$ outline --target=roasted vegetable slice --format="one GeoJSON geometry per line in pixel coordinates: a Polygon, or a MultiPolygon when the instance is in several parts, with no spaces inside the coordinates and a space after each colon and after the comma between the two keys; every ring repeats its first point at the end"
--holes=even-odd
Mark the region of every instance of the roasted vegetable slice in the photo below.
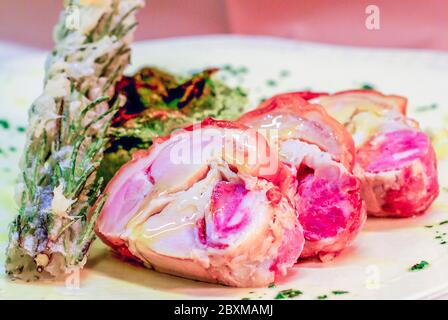
{"type": "Polygon", "coordinates": [[[188,77],[175,75],[153,67],[144,67],[133,76],[125,77],[116,84],[117,94],[120,93],[127,97],[127,102],[116,114],[109,132],[110,142],[105,152],[105,156],[98,173],[107,183],[121,165],[130,160],[134,152],[141,149],[146,149],[151,145],[154,138],[167,135],[176,129],[185,127],[209,117],[225,120],[232,120],[239,116],[243,111],[247,102],[246,93],[238,87],[234,88],[229,87],[215,77],[217,69],[208,69],[188,77]]]}

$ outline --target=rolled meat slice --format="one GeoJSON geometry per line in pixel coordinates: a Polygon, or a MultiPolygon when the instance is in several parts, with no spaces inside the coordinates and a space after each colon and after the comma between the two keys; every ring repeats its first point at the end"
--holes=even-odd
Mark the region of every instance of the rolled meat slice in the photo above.
{"type": "Polygon", "coordinates": [[[277,95],[261,104],[257,109],[247,113],[240,118],[239,122],[259,130],[259,132],[272,140],[271,147],[276,145],[281,159],[288,167],[291,172],[292,179],[283,178],[281,182],[282,189],[293,201],[300,222],[304,230],[305,246],[300,258],[305,258],[317,256],[323,261],[329,261],[350,244],[362,228],[366,218],[365,207],[360,194],[360,181],[352,173],[354,158],[354,146],[352,138],[342,125],[328,115],[321,106],[309,104],[296,93],[277,95]]]}
{"type": "Polygon", "coordinates": [[[292,206],[275,183],[284,170],[275,153],[271,152],[265,139],[253,130],[238,124],[208,119],[198,125],[178,131],[166,138],[156,140],[149,150],[138,154],[118,171],[105,190],[106,201],[96,226],[96,232],[103,241],[123,255],[141,262],[159,271],[188,278],[240,287],[259,287],[274,282],[278,275],[283,275],[298,259],[304,244],[303,232],[292,206]]]}
{"type": "MultiPolygon", "coordinates": [[[[356,173],[362,180],[362,193],[367,205],[369,214],[375,216],[400,217],[409,217],[423,214],[429,207],[438,195],[439,191],[437,176],[437,160],[429,137],[419,129],[418,123],[406,116],[407,99],[391,95],[387,96],[373,90],[352,90],[329,95],[314,96],[309,102],[322,104],[329,113],[345,125],[354,138],[356,146],[356,173]]],[[[303,95],[311,96],[309,92],[303,95]]]]}

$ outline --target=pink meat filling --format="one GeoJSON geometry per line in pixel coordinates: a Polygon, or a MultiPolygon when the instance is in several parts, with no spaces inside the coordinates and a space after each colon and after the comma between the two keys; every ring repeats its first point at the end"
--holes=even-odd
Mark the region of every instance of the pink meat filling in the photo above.
{"type": "Polygon", "coordinates": [[[297,247],[303,248],[304,243],[304,239],[301,232],[298,228],[286,229],[283,241],[279,249],[277,258],[270,268],[270,271],[274,271],[280,275],[282,267],[291,265],[296,262],[298,258],[297,251],[297,247]],[[292,242],[296,245],[291,245],[292,242]]]}
{"type": "Polygon", "coordinates": [[[244,197],[248,193],[243,183],[234,183],[223,181],[217,183],[213,190],[211,208],[214,220],[214,228],[220,237],[224,237],[228,234],[238,231],[248,222],[248,215],[242,210],[237,210],[244,197]]]}
{"type": "Polygon", "coordinates": [[[392,189],[388,190],[384,199],[383,210],[387,212],[401,212],[404,217],[407,213],[411,213],[415,215],[422,213],[427,209],[438,194],[438,187],[435,169],[432,173],[432,176],[418,175],[413,174],[412,168],[408,167],[404,171],[403,175],[404,179],[402,186],[399,190],[392,189]],[[427,185],[424,180],[429,181],[427,185]]]}
{"type": "Polygon", "coordinates": [[[427,135],[419,131],[413,130],[400,130],[385,133],[378,136],[358,151],[358,162],[366,171],[374,173],[396,170],[404,167],[415,159],[423,158],[427,156],[428,150],[431,149],[431,144],[427,135]]]}
{"type": "Polygon", "coordinates": [[[297,211],[299,215],[299,220],[303,227],[305,239],[309,241],[316,241],[337,236],[340,232],[346,229],[350,218],[350,214],[361,211],[362,201],[359,194],[359,185],[357,180],[354,176],[348,175],[344,175],[339,178],[334,180],[323,177],[317,177],[313,174],[309,174],[300,182],[296,199],[297,211]]]}
{"type": "Polygon", "coordinates": [[[375,137],[369,142],[358,150],[358,162],[367,172],[378,173],[392,171],[397,171],[399,177],[398,186],[390,186],[380,200],[382,204],[382,208],[384,212],[391,212],[398,213],[398,216],[405,217],[423,213],[430,205],[438,193],[437,170],[437,164],[435,154],[428,137],[425,133],[414,130],[400,130],[381,134],[375,137]]]}
{"type": "MultiPolygon", "coordinates": [[[[249,216],[247,212],[243,210],[238,210],[238,208],[248,191],[242,183],[233,183],[225,181],[221,181],[215,185],[212,193],[211,206],[210,206],[213,218],[213,227],[214,233],[218,235],[219,238],[226,239],[229,235],[240,231],[249,221],[249,216]]],[[[219,243],[215,241],[210,241],[207,236],[207,227],[205,217],[197,221],[197,229],[198,237],[201,243],[210,247],[218,249],[223,249],[229,246],[224,243],[219,243]]]]}

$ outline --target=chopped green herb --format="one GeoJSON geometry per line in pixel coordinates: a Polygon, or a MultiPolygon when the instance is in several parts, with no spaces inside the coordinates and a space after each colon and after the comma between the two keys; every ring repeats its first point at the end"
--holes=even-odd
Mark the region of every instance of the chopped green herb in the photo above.
{"type": "Polygon", "coordinates": [[[243,66],[239,67],[235,67],[229,64],[226,64],[221,67],[222,70],[227,72],[235,76],[247,73],[249,71],[247,67],[243,66]]]}
{"type": "Polygon", "coordinates": [[[240,300],[252,300],[248,297],[244,297],[240,300]]]}
{"type": "Polygon", "coordinates": [[[448,224],[448,220],[445,220],[441,222],[438,224],[441,225],[448,224]]]}
{"type": "Polygon", "coordinates": [[[5,129],[9,129],[10,126],[8,121],[3,119],[0,119],[0,127],[3,127],[5,129]]]}
{"type": "Polygon", "coordinates": [[[16,152],[17,151],[16,147],[12,146],[8,148],[10,149],[9,150],[12,152],[16,152]]]}
{"type": "Polygon", "coordinates": [[[428,228],[432,228],[435,226],[433,225],[426,225],[423,227],[428,228]]]}
{"type": "Polygon", "coordinates": [[[366,83],[364,83],[361,87],[361,89],[368,90],[374,90],[375,88],[372,84],[366,83]]]}
{"type": "Polygon", "coordinates": [[[270,283],[272,284],[269,284],[268,288],[275,288],[275,284],[274,283],[270,283]]]}
{"type": "Polygon", "coordinates": [[[443,245],[447,243],[446,241],[443,241],[439,244],[443,245]]]}
{"type": "Polygon", "coordinates": [[[321,295],[316,298],[319,300],[324,300],[328,298],[328,296],[326,295],[321,295]]]}
{"type": "Polygon", "coordinates": [[[435,239],[442,239],[442,236],[438,235],[440,236],[436,236],[435,239]]]}
{"type": "Polygon", "coordinates": [[[277,82],[274,80],[270,79],[266,81],[266,83],[267,85],[272,87],[277,85],[277,82]]]}
{"type": "Polygon", "coordinates": [[[26,131],[26,128],[21,126],[19,126],[18,128],[17,126],[17,131],[22,133],[26,131]]]}
{"type": "Polygon", "coordinates": [[[350,292],[348,291],[341,291],[335,290],[337,291],[333,291],[331,292],[335,295],[340,295],[347,294],[350,292]]]}
{"type": "Polygon", "coordinates": [[[241,73],[247,73],[248,72],[248,68],[244,66],[240,67],[238,71],[241,73]]]}
{"type": "Polygon", "coordinates": [[[437,109],[438,105],[434,103],[433,104],[425,106],[421,106],[416,108],[415,111],[420,112],[429,111],[437,109]]]}
{"type": "Polygon", "coordinates": [[[230,64],[226,64],[222,66],[222,70],[228,71],[233,69],[233,68],[230,64]]]}
{"type": "Polygon", "coordinates": [[[303,292],[299,290],[290,289],[286,289],[279,292],[275,298],[276,299],[294,298],[295,297],[300,295],[304,293],[303,292]]]}
{"type": "Polygon", "coordinates": [[[282,70],[280,73],[280,77],[286,77],[290,75],[290,71],[288,70],[282,70]]]}
{"type": "Polygon", "coordinates": [[[416,271],[421,270],[427,267],[430,264],[426,261],[422,260],[422,261],[412,266],[409,270],[412,271],[416,271]]]}

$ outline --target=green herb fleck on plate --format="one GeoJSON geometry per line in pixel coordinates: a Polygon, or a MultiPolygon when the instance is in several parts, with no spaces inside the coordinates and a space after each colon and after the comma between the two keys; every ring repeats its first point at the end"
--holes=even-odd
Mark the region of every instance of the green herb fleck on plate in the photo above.
{"type": "Polygon", "coordinates": [[[279,292],[275,297],[275,299],[282,299],[289,298],[293,298],[295,297],[303,294],[303,292],[299,290],[290,289],[286,289],[279,292]]]}
{"type": "Polygon", "coordinates": [[[290,75],[290,71],[288,70],[281,70],[280,73],[280,77],[288,77],[290,75]]]}
{"type": "Polygon", "coordinates": [[[421,106],[416,108],[415,111],[420,112],[430,111],[433,110],[437,109],[438,105],[434,103],[433,104],[425,106],[421,106]]]}
{"type": "Polygon", "coordinates": [[[432,228],[435,226],[433,225],[426,225],[423,227],[428,228],[432,228]]]}
{"type": "Polygon", "coordinates": [[[252,300],[248,297],[244,297],[240,300],[252,300]]]}
{"type": "Polygon", "coordinates": [[[321,295],[316,298],[319,300],[324,300],[328,298],[328,295],[321,295]]]}
{"type": "Polygon", "coordinates": [[[332,294],[337,295],[341,295],[350,293],[349,292],[349,291],[335,290],[337,291],[332,291],[332,294]]]}
{"type": "Polygon", "coordinates": [[[441,225],[448,224],[448,220],[445,220],[441,222],[438,224],[441,225]]]}
{"type": "Polygon", "coordinates": [[[269,284],[268,288],[275,288],[275,284],[274,283],[270,283],[272,284],[269,284]]]}
{"type": "Polygon", "coordinates": [[[430,264],[426,261],[422,260],[422,261],[412,266],[409,270],[410,271],[416,271],[421,270],[427,267],[430,264]]]}
{"type": "Polygon", "coordinates": [[[376,88],[371,84],[367,83],[363,83],[365,84],[362,84],[361,89],[368,90],[373,90],[376,88]]]}
{"type": "Polygon", "coordinates": [[[22,133],[26,131],[26,128],[22,126],[18,126],[20,127],[17,127],[17,131],[22,133]]]}
{"type": "Polygon", "coordinates": [[[4,119],[0,119],[0,127],[3,127],[5,129],[9,129],[10,126],[8,121],[4,119]]]}
{"type": "Polygon", "coordinates": [[[266,84],[269,86],[273,87],[277,85],[277,82],[274,80],[270,79],[266,81],[266,84]]]}

